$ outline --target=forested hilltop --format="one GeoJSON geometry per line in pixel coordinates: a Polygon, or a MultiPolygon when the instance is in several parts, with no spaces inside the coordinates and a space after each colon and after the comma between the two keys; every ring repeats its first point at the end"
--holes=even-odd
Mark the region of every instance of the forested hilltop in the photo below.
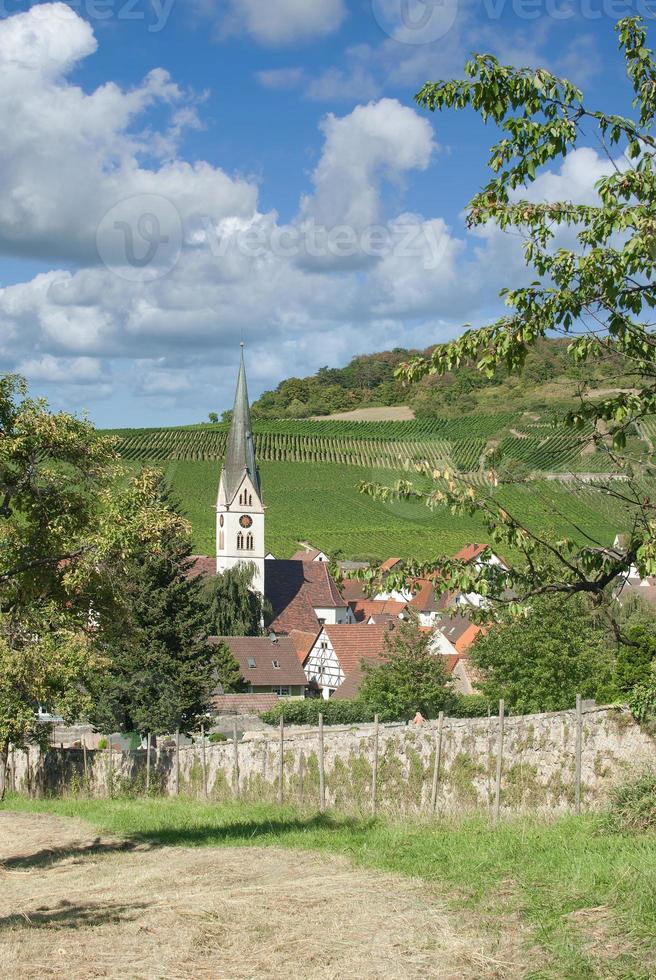
{"type": "Polygon", "coordinates": [[[598,389],[630,387],[632,382],[619,374],[619,364],[612,359],[600,359],[592,366],[576,367],[567,352],[568,340],[541,340],[529,350],[522,376],[511,375],[503,368],[497,368],[492,378],[486,379],[471,363],[442,376],[431,376],[407,389],[394,377],[398,366],[417,354],[429,355],[434,348],[423,351],[396,348],[390,351],[357,356],[344,368],[323,367],[316,374],[303,378],[290,378],[280,383],[275,390],[265,392],[253,407],[254,415],[261,418],[300,418],[325,415],[374,406],[410,405],[417,415],[458,415],[464,412],[498,412],[501,403],[504,411],[535,411],[572,407],[581,388],[598,389]]]}

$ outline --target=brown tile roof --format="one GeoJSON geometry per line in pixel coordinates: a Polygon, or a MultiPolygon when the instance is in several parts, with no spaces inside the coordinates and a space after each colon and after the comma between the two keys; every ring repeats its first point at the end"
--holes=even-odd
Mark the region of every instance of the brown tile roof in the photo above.
{"type": "Polygon", "coordinates": [[[304,663],[319,633],[296,630],[292,630],[289,635],[295,647],[300,664],[304,663]]]}
{"type": "Polygon", "coordinates": [[[397,617],[401,614],[406,607],[406,603],[394,600],[368,600],[349,601],[349,605],[353,612],[357,622],[367,622],[370,616],[374,616],[389,615],[397,617]]]}
{"type": "Polygon", "coordinates": [[[340,585],[340,590],[345,600],[349,603],[367,598],[364,588],[364,583],[356,579],[344,578],[340,585]]]}
{"type": "Polygon", "coordinates": [[[303,547],[292,555],[291,560],[313,562],[322,552],[318,549],[310,547],[303,547]]]}
{"type": "Polygon", "coordinates": [[[435,588],[434,583],[426,579],[413,581],[412,587],[413,595],[408,605],[419,612],[432,612],[438,610],[438,599],[435,588]]]}
{"type": "MultiPolygon", "coordinates": [[[[454,560],[460,561],[466,563],[470,562],[479,557],[482,553],[490,548],[489,544],[474,543],[466,546],[459,551],[453,556],[454,560]]],[[[495,556],[507,567],[507,562],[499,555],[495,556]]]]}
{"type": "Polygon", "coordinates": [[[456,615],[449,619],[445,619],[439,624],[437,628],[455,648],[459,654],[464,654],[469,648],[476,638],[482,631],[482,627],[473,623],[465,616],[456,615]]]}
{"type": "Polygon", "coordinates": [[[265,595],[272,608],[273,618],[268,627],[276,633],[289,634],[293,630],[319,633],[320,627],[314,608],[344,608],[346,604],[330,574],[328,563],[320,562],[307,562],[291,560],[265,561],[265,595]]]}
{"type": "Polygon", "coordinates": [[[399,563],[403,560],[399,558],[393,557],[389,558],[380,565],[379,571],[382,573],[389,571],[399,563]]]}
{"type": "Polygon", "coordinates": [[[279,699],[277,694],[270,693],[262,694],[243,694],[215,695],[211,700],[211,705],[217,714],[226,715],[245,714],[254,715],[266,711],[275,706],[279,699]]]}
{"type": "Polygon", "coordinates": [[[212,576],[216,575],[216,558],[212,557],[195,555],[190,557],[189,562],[189,567],[186,573],[186,577],[191,578],[201,575],[206,576],[212,576]]]}
{"type": "Polygon", "coordinates": [[[289,637],[279,637],[275,643],[268,637],[212,637],[209,642],[214,643],[224,642],[229,646],[240,667],[243,679],[254,686],[283,685],[299,685],[305,687],[306,683],[305,675],[298,658],[295,645],[289,637]],[[249,665],[249,658],[255,661],[255,667],[249,665]],[[274,661],[280,663],[279,667],[272,666],[274,661]]]}
{"type": "Polygon", "coordinates": [[[342,670],[346,676],[359,665],[361,660],[381,657],[384,650],[384,639],[391,629],[391,625],[370,625],[366,624],[352,625],[327,625],[323,628],[334,650],[342,670]]]}

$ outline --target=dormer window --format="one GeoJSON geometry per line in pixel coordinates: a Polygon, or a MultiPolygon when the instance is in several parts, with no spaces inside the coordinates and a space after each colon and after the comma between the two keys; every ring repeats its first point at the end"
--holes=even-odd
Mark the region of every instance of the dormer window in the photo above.
{"type": "Polygon", "coordinates": [[[281,668],[281,664],[279,660],[272,660],[272,665],[274,669],[279,669],[281,668]]]}

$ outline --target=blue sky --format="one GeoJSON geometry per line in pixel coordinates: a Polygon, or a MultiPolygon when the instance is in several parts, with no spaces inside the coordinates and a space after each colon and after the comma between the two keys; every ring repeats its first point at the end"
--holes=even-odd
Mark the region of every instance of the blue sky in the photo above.
{"type": "MultiPolygon", "coordinates": [[[[67,5],[0,0],[0,59],[4,82],[0,96],[2,196],[0,200],[0,370],[20,370],[54,407],[87,412],[101,426],[199,422],[231,402],[240,338],[247,342],[250,385],[254,396],[285,377],[347,362],[353,354],[399,346],[418,346],[456,335],[465,323],[481,323],[498,310],[498,290],[523,276],[518,240],[488,228],[473,236],[464,229],[463,210],[486,176],[485,161],[494,133],[470,113],[432,116],[416,109],[413,96],[424,80],[458,75],[470,51],[490,51],[509,63],[542,64],[582,85],[591,104],[626,112],[631,101],[613,31],[614,20],[637,10],[651,21],[656,15],[656,0],[260,0],[85,0],[67,5]]],[[[530,187],[532,199],[567,197],[594,201],[594,183],[610,166],[591,134],[590,143],[530,187]]]]}

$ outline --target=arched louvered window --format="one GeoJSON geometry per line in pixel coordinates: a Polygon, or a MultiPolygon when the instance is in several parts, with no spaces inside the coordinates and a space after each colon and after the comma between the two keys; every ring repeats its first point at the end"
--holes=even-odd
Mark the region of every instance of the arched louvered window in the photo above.
{"type": "Polygon", "coordinates": [[[242,532],[239,532],[237,538],[237,549],[239,550],[243,550],[244,548],[244,537],[242,532]]]}
{"type": "Polygon", "coordinates": [[[249,550],[253,550],[254,548],[254,542],[252,533],[247,534],[246,543],[246,549],[249,550]]]}

